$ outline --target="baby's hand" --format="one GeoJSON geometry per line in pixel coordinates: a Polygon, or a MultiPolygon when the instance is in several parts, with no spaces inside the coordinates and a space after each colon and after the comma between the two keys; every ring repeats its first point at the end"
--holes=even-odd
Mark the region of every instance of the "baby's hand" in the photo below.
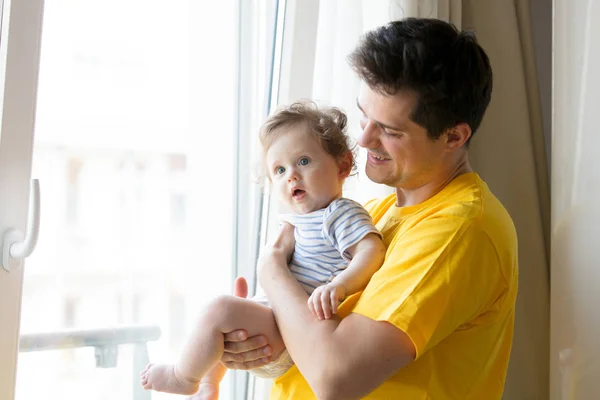
{"type": "Polygon", "coordinates": [[[344,285],[331,282],[331,283],[318,287],[311,295],[308,300],[308,306],[312,313],[316,315],[319,320],[326,319],[330,319],[332,315],[337,313],[339,304],[346,298],[346,290],[344,285]]]}

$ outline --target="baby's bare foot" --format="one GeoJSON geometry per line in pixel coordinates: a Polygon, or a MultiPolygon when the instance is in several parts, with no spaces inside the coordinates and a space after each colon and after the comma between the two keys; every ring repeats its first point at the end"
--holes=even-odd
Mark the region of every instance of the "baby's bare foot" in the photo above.
{"type": "Polygon", "coordinates": [[[168,364],[149,364],[141,373],[141,383],[144,389],[175,394],[189,395],[198,392],[199,382],[180,377],[175,372],[175,366],[168,364]]]}
{"type": "Polygon", "coordinates": [[[200,384],[198,392],[192,396],[186,400],[218,400],[219,392],[219,383],[202,382],[200,384]]]}

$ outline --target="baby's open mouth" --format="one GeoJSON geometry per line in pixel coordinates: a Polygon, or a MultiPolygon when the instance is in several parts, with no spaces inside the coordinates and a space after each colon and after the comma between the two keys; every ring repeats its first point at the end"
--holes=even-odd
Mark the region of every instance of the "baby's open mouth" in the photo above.
{"type": "Polygon", "coordinates": [[[292,193],[293,198],[298,199],[302,198],[305,195],[306,191],[301,189],[294,189],[292,193]]]}

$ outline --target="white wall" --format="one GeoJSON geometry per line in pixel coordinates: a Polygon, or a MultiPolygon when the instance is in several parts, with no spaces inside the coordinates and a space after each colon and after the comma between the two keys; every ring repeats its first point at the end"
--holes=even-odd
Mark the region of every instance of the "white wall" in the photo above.
{"type": "Polygon", "coordinates": [[[600,168],[600,136],[598,132],[600,124],[600,53],[599,49],[600,27],[596,22],[600,16],[600,3],[595,1],[554,0],[554,44],[553,65],[554,77],[553,100],[552,171],[551,355],[551,399],[596,399],[600,390],[600,254],[600,168]]]}

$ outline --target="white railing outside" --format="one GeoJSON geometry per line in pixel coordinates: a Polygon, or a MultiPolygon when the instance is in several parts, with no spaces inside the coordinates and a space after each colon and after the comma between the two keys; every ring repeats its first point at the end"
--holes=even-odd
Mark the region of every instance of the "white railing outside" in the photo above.
{"type": "Polygon", "coordinates": [[[134,345],[134,358],[132,375],[133,395],[133,400],[151,400],[151,393],[141,387],[139,374],[149,361],[147,342],[159,340],[161,333],[159,326],[125,326],[121,327],[84,330],[67,330],[45,333],[25,334],[20,336],[20,343],[19,352],[26,352],[69,349],[87,347],[94,347],[97,368],[113,368],[117,366],[118,346],[129,344],[134,345]]]}

